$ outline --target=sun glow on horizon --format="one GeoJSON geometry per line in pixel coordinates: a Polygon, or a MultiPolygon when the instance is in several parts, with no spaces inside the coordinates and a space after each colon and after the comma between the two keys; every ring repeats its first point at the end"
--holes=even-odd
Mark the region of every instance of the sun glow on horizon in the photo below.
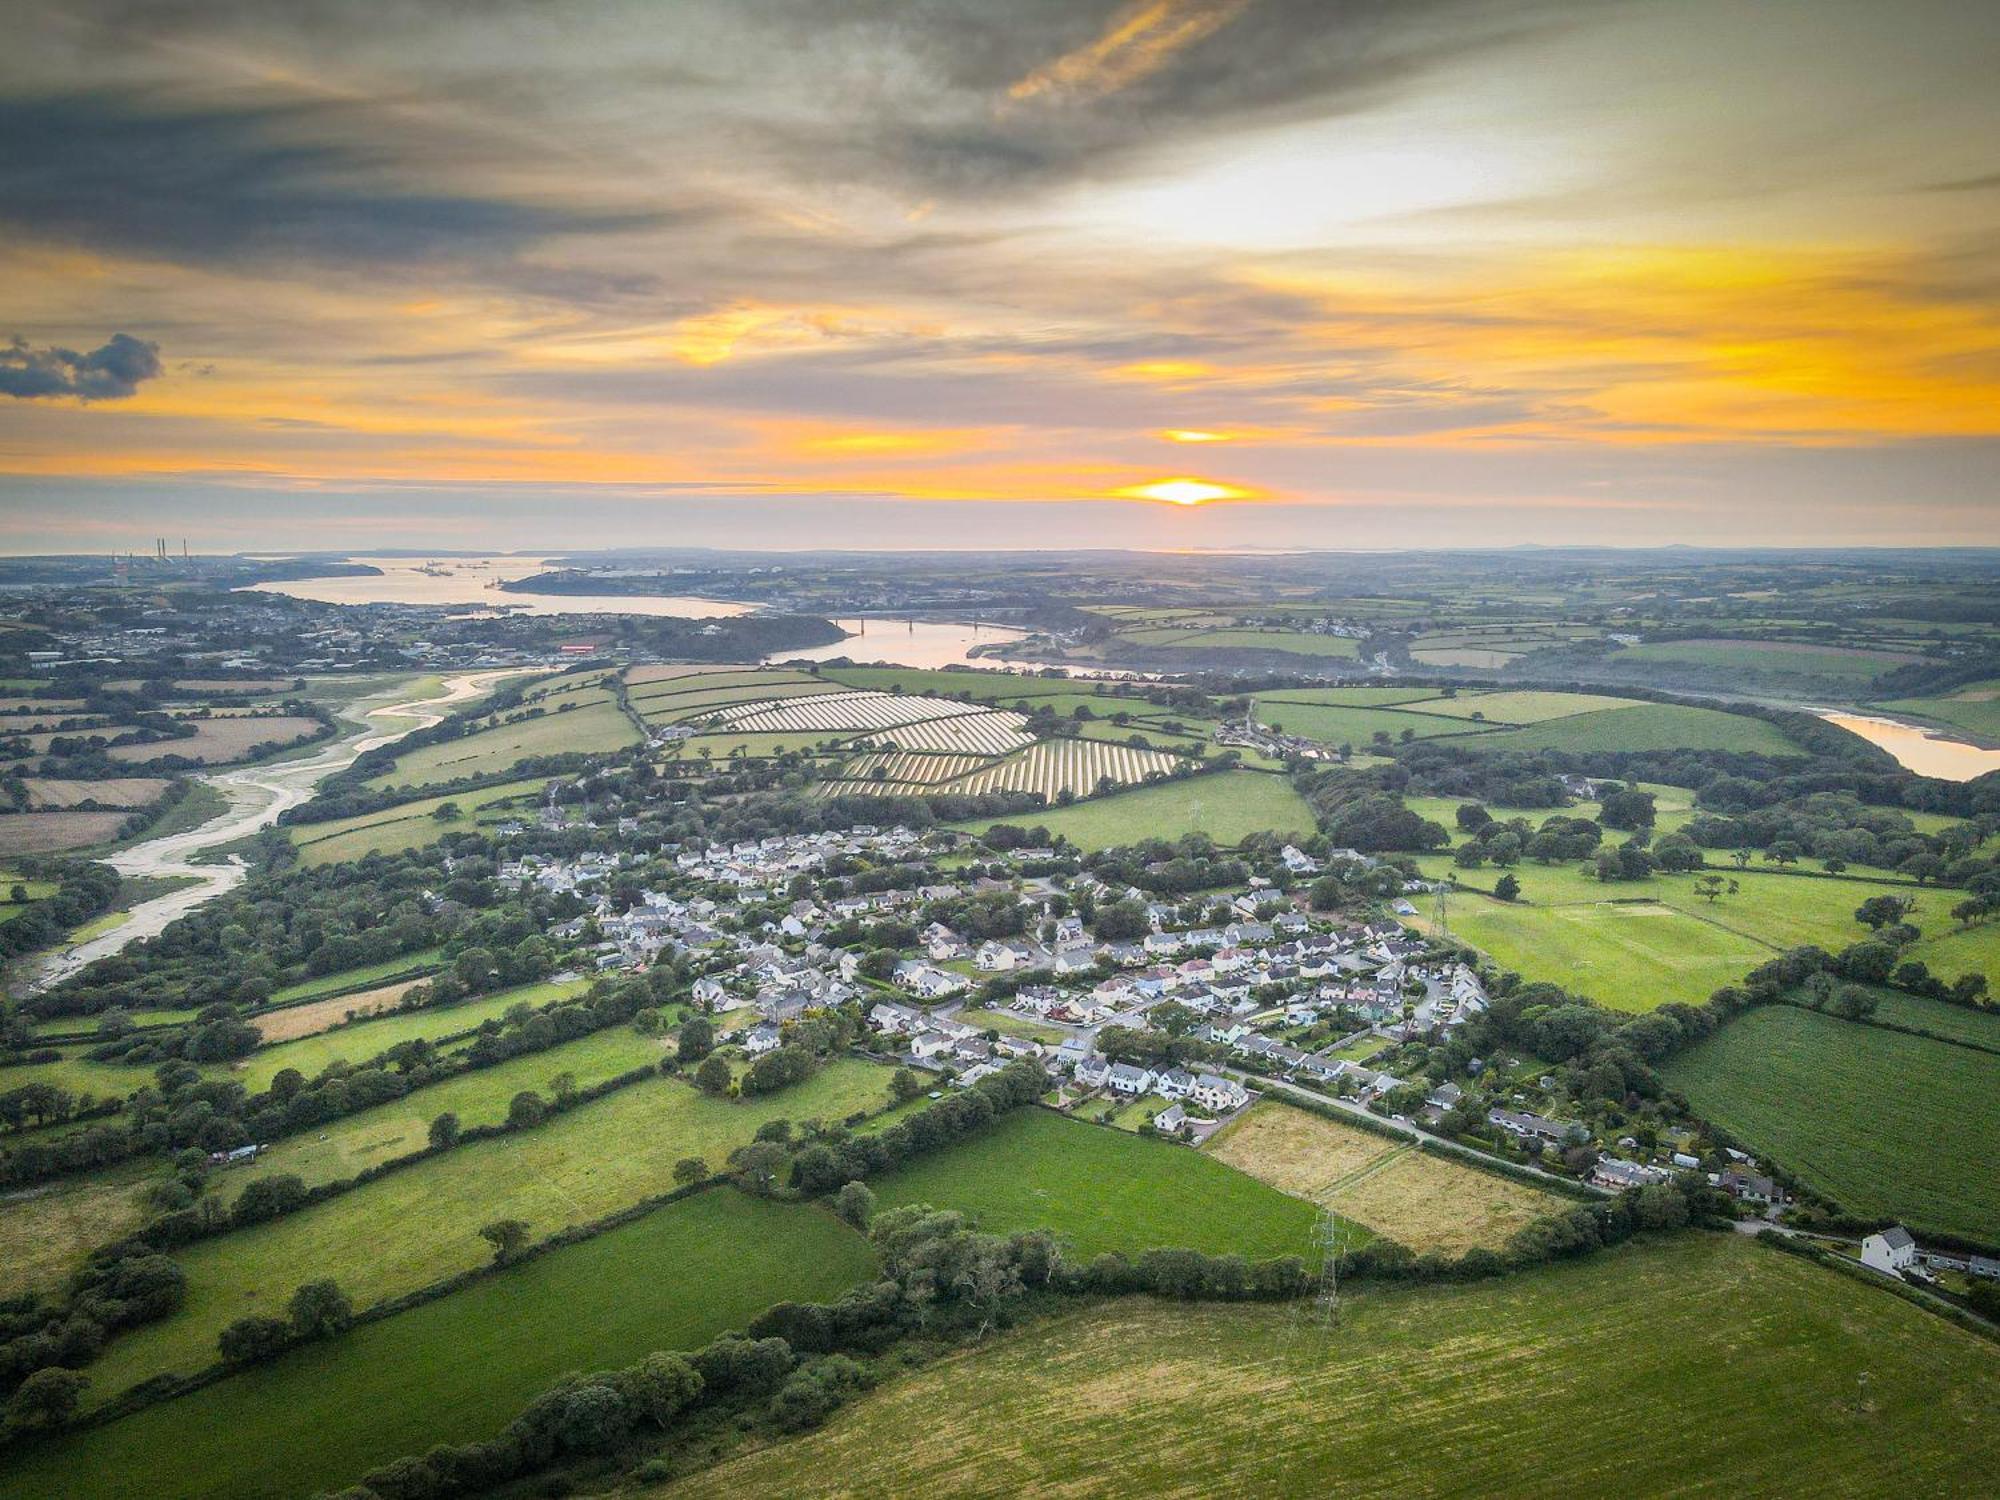
{"type": "Polygon", "coordinates": [[[1113,492],[1117,497],[1149,500],[1187,507],[1193,507],[1217,501],[1253,498],[1253,491],[1190,477],[1177,477],[1124,488],[1113,492]]]}

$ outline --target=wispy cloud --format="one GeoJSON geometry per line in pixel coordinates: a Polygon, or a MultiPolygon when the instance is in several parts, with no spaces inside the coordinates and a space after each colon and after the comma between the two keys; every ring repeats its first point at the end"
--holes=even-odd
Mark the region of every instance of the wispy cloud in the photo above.
{"type": "Polygon", "coordinates": [[[1107,29],[1089,43],[1038,67],[1009,88],[1007,97],[1017,102],[1041,99],[1065,100],[1094,97],[1119,91],[1166,68],[1179,53],[1199,43],[1230,22],[1252,0],[1138,0],[1115,15],[1107,29]]]}

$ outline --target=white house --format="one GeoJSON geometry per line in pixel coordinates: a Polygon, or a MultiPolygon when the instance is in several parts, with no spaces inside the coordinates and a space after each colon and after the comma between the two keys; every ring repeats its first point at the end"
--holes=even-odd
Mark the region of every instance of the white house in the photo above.
{"type": "Polygon", "coordinates": [[[1198,1076],[1191,1091],[1191,1097],[1195,1103],[1215,1113],[1227,1113],[1243,1106],[1248,1100],[1247,1091],[1235,1081],[1210,1073],[1204,1073],[1198,1076]]]}
{"type": "Polygon", "coordinates": [[[1170,1134],[1179,1132],[1187,1123],[1187,1115],[1181,1104],[1175,1102],[1166,1109],[1155,1115],[1152,1122],[1156,1130],[1170,1134]]]}
{"type": "Polygon", "coordinates": [[[1110,1067],[1108,1082],[1113,1091],[1129,1097],[1137,1097],[1149,1091],[1153,1085],[1156,1076],[1151,1069],[1120,1063],[1110,1067]]]}
{"type": "Polygon", "coordinates": [[[1914,1239],[1904,1227],[1897,1225],[1866,1237],[1862,1242],[1861,1260],[1863,1264],[1884,1274],[1898,1277],[1915,1262],[1916,1250],[1914,1239]]]}
{"type": "Polygon", "coordinates": [[[747,1053],[754,1057],[776,1050],[781,1045],[781,1035],[778,1027],[767,1023],[753,1028],[745,1035],[744,1044],[747,1053]]]}
{"type": "Polygon", "coordinates": [[[1103,1057],[1090,1056],[1077,1063],[1074,1070],[1074,1076],[1078,1084],[1085,1087],[1100,1087],[1106,1082],[1111,1067],[1103,1057]]]}

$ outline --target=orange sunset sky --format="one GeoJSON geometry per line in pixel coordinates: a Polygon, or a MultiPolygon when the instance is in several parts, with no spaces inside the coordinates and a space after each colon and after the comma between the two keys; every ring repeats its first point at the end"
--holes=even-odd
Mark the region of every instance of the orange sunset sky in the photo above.
{"type": "Polygon", "coordinates": [[[1992,543],[2000,405],[2000,6],[1979,3],[1170,0],[686,0],[682,3],[13,3],[0,68],[0,551],[103,550],[188,534],[199,548],[419,545],[1433,546],[1535,543],[1992,543]]]}

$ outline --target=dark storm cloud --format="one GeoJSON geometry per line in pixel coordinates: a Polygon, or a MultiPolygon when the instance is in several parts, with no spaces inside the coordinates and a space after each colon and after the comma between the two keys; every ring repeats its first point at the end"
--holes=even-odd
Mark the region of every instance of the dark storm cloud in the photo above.
{"type": "Polygon", "coordinates": [[[98,93],[0,99],[0,222],[26,235],[139,257],[218,263],[281,259],[309,262],[385,263],[503,258],[546,236],[641,222],[632,218],[514,202],[502,197],[404,189],[390,180],[380,153],[329,139],[343,124],[337,111],[303,105],[184,108],[98,93]]]}
{"type": "Polygon", "coordinates": [[[16,398],[74,397],[85,401],[119,399],[134,396],[140,383],[163,373],[157,345],[119,332],[101,346],[84,354],[63,347],[32,348],[18,336],[0,350],[0,395],[16,398]]]}

